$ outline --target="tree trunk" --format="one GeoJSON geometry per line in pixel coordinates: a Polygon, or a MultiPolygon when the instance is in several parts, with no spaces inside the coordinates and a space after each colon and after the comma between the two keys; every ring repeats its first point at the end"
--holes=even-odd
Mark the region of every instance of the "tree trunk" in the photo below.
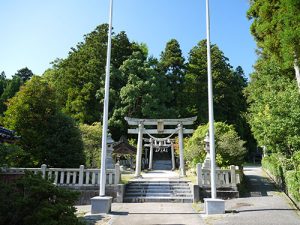
{"type": "Polygon", "coordinates": [[[298,86],[299,90],[300,93],[300,72],[298,60],[295,60],[294,65],[295,73],[298,86]]]}

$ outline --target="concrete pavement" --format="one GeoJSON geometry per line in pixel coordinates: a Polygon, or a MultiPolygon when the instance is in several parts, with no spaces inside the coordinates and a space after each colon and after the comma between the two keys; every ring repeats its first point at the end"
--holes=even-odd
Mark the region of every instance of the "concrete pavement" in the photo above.
{"type": "Polygon", "coordinates": [[[204,218],[204,224],[215,225],[266,225],[300,225],[300,219],[299,212],[292,204],[285,194],[277,190],[276,189],[273,183],[265,174],[260,167],[256,166],[252,167],[245,167],[244,172],[248,180],[248,187],[249,191],[247,195],[243,198],[234,199],[225,201],[227,213],[226,215],[212,216],[204,218]]]}
{"type": "MultiPolygon", "coordinates": [[[[199,224],[212,225],[300,225],[300,220],[299,211],[295,209],[285,194],[275,189],[273,183],[269,180],[260,167],[245,167],[244,172],[248,180],[248,194],[244,197],[230,200],[226,200],[225,205],[227,213],[223,215],[207,216],[202,212],[198,213],[192,208],[192,204],[188,203],[112,203],[112,213],[107,215],[95,224],[128,225],[156,225],[160,224],[177,225],[195,225],[199,224]]],[[[84,207],[87,213],[91,206],[77,207],[84,212],[84,207]]]]}

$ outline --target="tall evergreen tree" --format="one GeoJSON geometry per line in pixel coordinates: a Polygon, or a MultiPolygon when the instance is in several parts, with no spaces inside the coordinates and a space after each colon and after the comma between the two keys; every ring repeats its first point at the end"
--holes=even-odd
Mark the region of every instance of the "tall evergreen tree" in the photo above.
{"type": "Polygon", "coordinates": [[[171,98],[171,91],[168,85],[168,82],[165,75],[157,68],[158,60],[151,58],[147,58],[147,55],[141,51],[138,51],[133,53],[131,57],[127,60],[124,63],[120,68],[121,73],[126,77],[128,77],[128,83],[120,90],[121,103],[119,108],[115,109],[112,118],[110,119],[110,123],[114,129],[122,130],[125,134],[126,124],[124,124],[124,118],[125,116],[141,118],[168,118],[174,116],[174,110],[168,108],[171,98]]]}
{"type": "Polygon", "coordinates": [[[185,113],[185,109],[183,106],[184,96],[182,95],[183,91],[184,84],[185,66],[185,60],[182,54],[178,41],[172,38],[166,45],[165,50],[161,53],[161,57],[159,63],[159,68],[166,74],[168,81],[169,86],[172,91],[172,95],[169,108],[176,108],[176,113],[175,117],[182,117],[185,113]]]}
{"type": "Polygon", "coordinates": [[[251,0],[251,6],[248,12],[248,18],[253,20],[251,27],[251,32],[255,38],[261,54],[265,58],[274,60],[274,62],[286,68],[294,68],[299,90],[300,90],[300,33],[300,0],[251,0]]]}
{"type": "MultiPolygon", "coordinates": [[[[232,68],[228,61],[228,60],[216,45],[211,46],[212,67],[214,102],[214,112],[216,121],[223,121],[235,125],[238,132],[240,133],[241,114],[246,111],[246,101],[242,92],[246,85],[246,81],[243,73],[240,67],[235,71],[232,68]]],[[[190,115],[194,114],[198,115],[198,124],[206,123],[208,120],[208,109],[207,76],[206,39],[199,42],[197,46],[190,51],[189,61],[187,67],[185,86],[186,103],[190,115]]]]}
{"type": "MultiPolygon", "coordinates": [[[[74,118],[78,121],[86,123],[92,123],[100,120],[102,109],[102,104],[100,104],[103,98],[102,91],[104,88],[105,73],[108,24],[102,24],[93,31],[85,36],[84,42],[79,43],[76,47],[71,49],[67,58],[56,60],[53,64],[53,69],[45,74],[48,80],[52,82],[56,86],[58,99],[59,104],[63,111],[74,118]]],[[[131,44],[124,31],[116,35],[113,35],[112,44],[112,57],[111,61],[112,71],[117,69],[128,57],[132,53],[131,44]]],[[[126,79],[119,77],[119,73],[111,73],[111,89],[116,91],[118,93],[122,86],[126,84],[126,79]]]]}
{"type": "Polygon", "coordinates": [[[3,92],[0,97],[0,114],[2,114],[6,111],[7,107],[6,103],[8,99],[9,99],[15,96],[15,94],[19,91],[22,84],[22,81],[20,77],[16,76],[15,76],[10,80],[5,80],[5,84],[4,87],[3,92]]]}
{"type": "Polygon", "coordinates": [[[26,67],[24,68],[23,68],[17,71],[17,73],[13,76],[19,77],[21,79],[22,83],[24,83],[28,80],[33,76],[33,72],[29,69],[26,67]]]}

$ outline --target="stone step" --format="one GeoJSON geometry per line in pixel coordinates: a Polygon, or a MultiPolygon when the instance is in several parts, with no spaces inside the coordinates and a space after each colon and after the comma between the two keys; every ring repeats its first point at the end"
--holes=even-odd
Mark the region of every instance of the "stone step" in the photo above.
{"type": "Polygon", "coordinates": [[[126,197],[127,196],[131,195],[129,196],[137,195],[135,196],[146,195],[154,195],[152,196],[159,195],[191,195],[191,192],[130,192],[126,193],[126,197]]]}
{"type": "Polygon", "coordinates": [[[187,180],[178,180],[167,180],[163,181],[155,180],[149,180],[133,181],[126,185],[126,190],[124,200],[124,202],[192,202],[193,198],[191,190],[189,184],[187,180]]]}
{"type": "Polygon", "coordinates": [[[180,186],[178,185],[183,185],[185,186],[189,184],[186,182],[131,182],[126,185],[138,185],[140,186],[151,185],[155,186],[153,185],[162,185],[160,186],[169,185],[175,185],[180,186]]]}
{"type": "Polygon", "coordinates": [[[144,190],[138,189],[126,189],[127,194],[128,193],[133,193],[131,192],[139,193],[137,192],[142,193],[189,193],[191,192],[190,189],[142,189],[144,190]]]}
{"type": "Polygon", "coordinates": [[[177,188],[189,188],[189,185],[188,184],[184,184],[176,185],[178,184],[170,185],[165,185],[167,184],[161,185],[157,184],[153,185],[154,184],[148,185],[140,185],[134,184],[130,184],[126,186],[128,187],[126,188],[132,188],[130,187],[139,188],[174,188],[172,189],[177,188]]]}
{"type": "Polygon", "coordinates": [[[124,196],[127,197],[142,197],[144,196],[151,197],[149,196],[154,197],[164,196],[175,197],[192,197],[192,194],[190,193],[180,193],[182,194],[178,193],[128,193],[124,196]]]}
{"type": "Polygon", "coordinates": [[[173,197],[155,196],[149,196],[151,197],[145,196],[147,197],[126,197],[124,198],[124,202],[131,203],[135,203],[152,202],[165,202],[182,203],[191,203],[193,202],[193,198],[191,197],[173,197]]]}

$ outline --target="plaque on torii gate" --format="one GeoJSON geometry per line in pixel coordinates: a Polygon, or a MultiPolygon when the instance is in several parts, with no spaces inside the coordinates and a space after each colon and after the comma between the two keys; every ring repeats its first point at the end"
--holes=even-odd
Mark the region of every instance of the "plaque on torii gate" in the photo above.
{"type": "Polygon", "coordinates": [[[130,126],[138,126],[138,128],[128,129],[128,134],[138,134],[137,152],[136,159],[136,167],[135,176],[140,178],[141,174],[142,148],[143,143],[143,134],[147,134],[151,136],[151,134],[169,134],[169,138],[176,133],[178,133],[179,144],[180,162],[180,175],[185,176],[184,160],[183,155],[184,151],[183,142],[183,134],[192,134],[194,130],[192,129],[186,129],[182,127],[188,125],[192,125],[197,118],[197,117],[186,118],[176,119],[144,119],[125,117],[125,119],[130,126]],[[164,129],[164,125],[171,126],[177,126],[173,129],[167,128],[169,129],[164,129]],[[157,129],[146,129],[145,126],[157,126],[157,129]]]}

